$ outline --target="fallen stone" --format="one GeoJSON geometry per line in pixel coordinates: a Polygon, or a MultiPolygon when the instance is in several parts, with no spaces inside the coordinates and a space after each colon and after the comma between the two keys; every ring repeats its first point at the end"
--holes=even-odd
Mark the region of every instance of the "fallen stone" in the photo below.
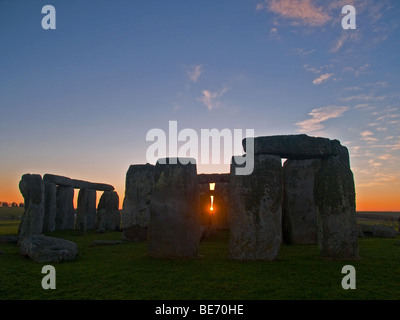
{"type": "MultiPolygon", "coordinates": [[[[200,239],[200,216],[198,182],[196,168],[196,164],[191,163],[184,165],[181,162],[187,163],[186,158],[174,164],[172,158],[167,158],[157,162],[154,171],[154,183],[152,193],[150,208],[150,216],[148,234],[148,252],[149,256],[163,258],[186,257],[194,257],[198,256],[198,252],[200,239]]],[[[194,162],[194,158],[189,160],[194,162]]]]}
{"type": "Polygon", "coordinates": [[[282,236],[282,169],[280,157],[271,155],[255,155],[254,160],[254,169],[251,175],[235,175],[234,172],[237,165],[232,158],[229,192],[229,214],[230,226],[229,257],[233,259],[242,260],[265,260],[270,261],[276,259],[280,249],[282,236]]]}
{"type": "Polygon", "coordinates": [[[254,154],[266,154],[279,156],[283,158],[302,160],[305,159],[318,159],[340,154],[342,146],[338,140],[331,140],[327,138],[315,137],[311,137],[305,134],[300,134],[298,135],[287,135],[265,136],[253,138],[246,138],[242,140],[244,150],[246,153],[246,148],[247,140],[252,139],[254,140],[254,154]]]}
{"type": "Polygon", "coordinates": [[[78,253],[78,248],[77,244],[71,241],[63,239],[41,235],[32,235],[22,239],[19,244],[19,251],[21,255],[26,256],[36,262],[41,263],[53,263],[57,262],[70,261],[75,259],[78,253]]]}
{"type": "Polygon", "coordinates": [[[43,177],[44,180],[47,181],[57,184],[57,185],[71,187],[78,189],[92,189],[100,191],[113,191],[114,187],[111,185],[100,183],[94,183],[86,181],[81,180],[71,179],[67,177],[57,175],[49,174],[45,174],[43,177]]]}

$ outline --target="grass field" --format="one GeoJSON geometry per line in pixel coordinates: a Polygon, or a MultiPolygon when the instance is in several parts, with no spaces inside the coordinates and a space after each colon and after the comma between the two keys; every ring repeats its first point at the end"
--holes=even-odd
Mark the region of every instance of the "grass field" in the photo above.
{"type": "Polygon", "coordinates": [[[16,207],[0,207],[0,220],[20,220],[21,217],[24,211],[24,208],[16,207]]]}
{"type": "MultiPolygon", "coordinates": [[[[359,261],[328,261],[320,258],[317,246],[312,245],[282,246],[277,262],[243,262],[233,261],[227,258],[229,232],[222,232],[215,238],[201,243],[200,250],[202,257],[194,259],[156,259],[146,256],[146,243],[124,243],[119,245],[90,247],[90,243],[97,239],[120,240],[121,232],[110,232],[103,234],[90,233],[81,237],[74,231],[52,233],[52,235],[74,241],[79,245],[79,257],[74,262],[55,263],[57,290],[43,290],[41,286],[43,264],[35,263],[21,256],[16,245],[10,244],[0,244],[0,289],[0,299],[169,299],[294,299],[400,299],[400,254],[399,237],[393,239],[359,238],[360,257],[359,261]],[[356,290],[344,290],[341,286],[342,277],[341,270],[345,264],[352,264],[356,270],[356,290]]],[[[0,234],[16,234],[19,221],[4,221],[0,222],[0,234]]]]}

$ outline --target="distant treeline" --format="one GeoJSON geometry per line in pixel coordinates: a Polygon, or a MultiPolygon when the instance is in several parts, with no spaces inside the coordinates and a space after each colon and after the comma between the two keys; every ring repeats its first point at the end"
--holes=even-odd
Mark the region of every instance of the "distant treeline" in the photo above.
{"type": "Polygon", "coordinates": [[[0,206],[3,207],[24,207],[24,203],[8,202],[4,202],[0,201],[0,206]]]}
{"type": "Polygon", "coordinates": [[[377,220],[394,221],[398,221],[400,218],[400,212],[390,211],[374,212],[360,211],[358,212],[357,213],[357,218],[363,220],[377,220]]]}

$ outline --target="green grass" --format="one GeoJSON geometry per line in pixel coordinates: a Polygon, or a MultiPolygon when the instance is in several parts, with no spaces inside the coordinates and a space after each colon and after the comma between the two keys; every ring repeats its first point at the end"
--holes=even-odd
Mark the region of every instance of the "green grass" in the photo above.
{"type": "Polygon", "coordinates": [[[19,220],[21,217],[24,211],[24,208],[16,207],[0,207],[0,220],[19,220]]]}
{"type": "MultiPolygon", "coordinates": [[[[53,233],[52,235],[75,241],[78,245],[80,252],[78,257],[74,262],[55,263],[57,290],[43,290],[41,286],[43,264],[38,264],[19,255],[17,245],[7,244],[0,244],[0,290],[0,299],[211,299],[383,299],[400,299],[399,281],[400,263],[400,246],[396,244],[400,239],[383,239],[365,238],[359,239],[360,253],[361,258],[357,261],[328,261],[320,257],[317,246],[282,246],[278,260],[271,262],[244,262],[234,261],[227,258],[229,232],[222,232],[215,238],[201,243],[200,250],[202,257],[194,259],[157,259],[148,257],[146,253],[146,243],[125,243],[114,246],[89,247],[94,239],[120,240],[121,232],[110,232],[103,234],[90,233],[85,236],[78,236],[75,231],[53,233]],[[356,269],[357,290],[344,290],[341,286],[342,275],[341,270],[345,264],[352,264],[356,269]]],[[[18,221],[0,221],[0,234],[17,233],[18,221]]]]}

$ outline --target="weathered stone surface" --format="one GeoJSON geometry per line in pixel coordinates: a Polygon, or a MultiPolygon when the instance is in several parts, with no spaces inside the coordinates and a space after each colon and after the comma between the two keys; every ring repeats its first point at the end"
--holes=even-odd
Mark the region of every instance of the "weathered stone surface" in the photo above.
{"type": "Polygon", "coordinates": [[[73,203],[74,193],[74,188],[67,186],[58,186],[56,194],[56,203],[57,207],[56,212],[56,217],[55,221],[56,225],[56,230],[73,230],[75,226],[75,212],[73,203]]]}
{"type": "Polygon", "coordinates": [[[218,232],[218,230],[216,226],[215,225],[211,225],[205,226],[204,224],[201,228],[201,232],[200,239],[201,241],[209,239],[214,237],[217,236],[218,232]]]}
{"type": "Polygon", "coordinates": [[[319,169],[320,163],[320,159],[310,159],[306,160],[288,160],[284,163],[283,170],[283,184],[284,196],[282,221],[283,227],[283,239],[286,244],[317,244],[318,233],[317,228],[317,212],[314,197],[314,182],[317,170],[319,169]]]}
{"type": "Polygon", "coordinates": [[[19,233],[20,237],[25,237],[31,235],[36,235],[42,233],[43,226],[44,212],[44,184],[41,176],[36,174],[26,174],[23,175],[19,184],[20,191],[24,198],[24,213],[22,217],[21,222],[19,226],[19,233]]]}
{"type": "Polygon", "coordinates": [[[80,189],[78,196],[77,206],[76,221],[76,228],[81,234],[85,234],[87,230],[91,230],[94,229],[97,221],[96,198],[96,190],[88,189],[80,189]]]}
{"type": "Polygon", "coordinates": [[[143,241],[147,240],[148,232],[148,227],[142,227],[139,225],[135,225],[130,227],[123,229],[123,232],[122,239],[126,241],[143,241]]]}
{"type": "Polygon", "coordinates": [[[32,235],[22,239],[19,244],[19,248],[20,254],[28,257],[34,261],[40,263],[49,263],[67,261],[75,259],[78,253],[78,248],[77,244],[71,241],[63,239],[57,238],[41,235],[32,235]]]}
{"type": "Polygon", "coordinates": [[[226,174],[200,174],[198,175],[198,179],[199,183],[229,183],[230,178],[230,174],[228,173],[226,174]]]}
{"type": "Polygon", "coordinates": [[[48,181],[56,184],[62,186],[67,186],[79,189],[92,189],[100,191],[113,191],[114,187],[111,185],[100,183],[94,183],[81,180],[71,179],[67,177],[57,175],[49,174],[45,174],[43,178],[46,181],[48,181]]]}
{"type": "Polygon", "coordinates": [[[44,213],[43,232],[48,233],[46,232],[51,232],[55,231],[56,227],[56,218],[57,204],[56,200],[57,188],[56,184],[44,180],[44,185],[45,189],[44,196],[44,213]]]}
{"type": "Polygon", "coordinates": [[[170,163],[171,158],[161,159],[165,164],[156,163],[154,174],[154,183],[152,193],[150,208],[150,220],[148,232],[148,255],[155,257],[194,257],[198,255],[198,249],[200,238],[200,218],[199,199],[198,182],[195,164],[190,164],[182,165],[180,161],[176,164],[170,163]]]}
{"type": "Polygon", "coordinates": [[[254,169],[252,174],[248,175],[234,175],[236,164],[232,159],[229,192],[229,210],[230,230],[229,253],[230,258],[241,260],[274,260],[277,256],[280,249],[282,237],[282,169],[280,157],[268,155],[255,155],[254,160],[254,169]]]}
{"type": "Polygon", "coordinates": [[[242,140],[244,150],[246,151],[246,141],[249,139],[254,139],[254,154],[263,154],[276,155],[283,158],[303,160],[304,159],[314,159],[325,158],[332,155],[338,155],[342,152],[341,150],[342,146],[338,140],[331,140],[327,138],[313,137],[303,134],[297,135],[288,135],[266,136],[251,138],[246,138],[242,140]]]}
{"type": "Polygon", "coordinates": [[[102,233],[106,231],[120,231],[120,225],[121,217],[119,209],[119,198],[118,194],[114,191],[104,191],[99,201],[97,211],[97,219],[96,230],[98,233],[102,233]]]}
{"type": "Polygon", "coordinates": [[[128,239],[136,241],[142,241],[147,239],[147,232],[150,215],[150,205],[152,188],[153,184],[154,166],[149,164],[143,165],[131,165],[126,175],[126,182],[125,195],[121,217],[122,227],[125,237],[128,239]]]}
{"type": "Polygon", "coordinates": [[[355,208],[355,195],[354,178],[349,166],[343,161],[340,156],[333,156],[321,161],[321,164],[316,176],[314,188],[314,197],[317,210],[318,232],[318,243],[322,256],[337,259],[352,259],[358,257],[358,235],[355,208]]]}

